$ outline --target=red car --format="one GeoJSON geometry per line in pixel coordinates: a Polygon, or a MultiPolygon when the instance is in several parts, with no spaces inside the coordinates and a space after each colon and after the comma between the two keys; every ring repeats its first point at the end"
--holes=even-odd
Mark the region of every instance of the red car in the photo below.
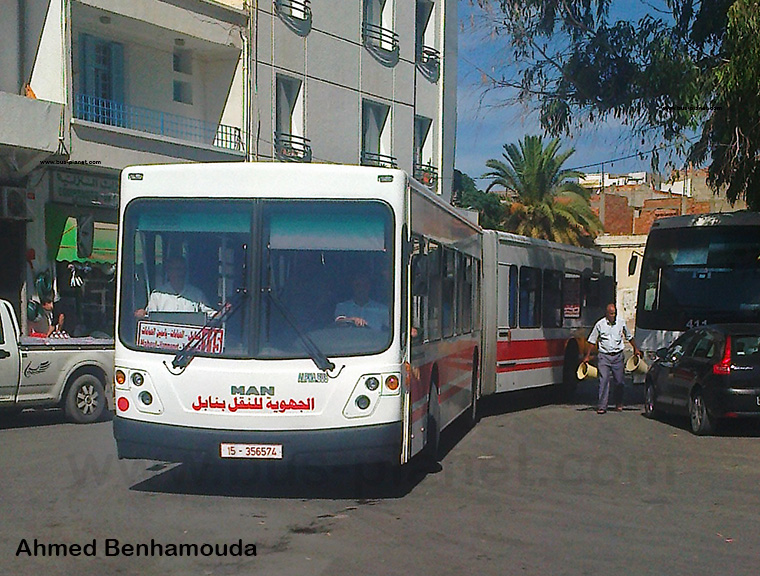
{"type": "Polygon", "coordinates": [[[686,332],[669,347],[657,351],[658,358],[647,373],[644,409],[646,415],[651,416],[658,411],[689,415],[692,433],[699,435],[711,434],[719,420],[725,418],[760,417],[760,324],[717,324],[693,328],[686,332]]]}

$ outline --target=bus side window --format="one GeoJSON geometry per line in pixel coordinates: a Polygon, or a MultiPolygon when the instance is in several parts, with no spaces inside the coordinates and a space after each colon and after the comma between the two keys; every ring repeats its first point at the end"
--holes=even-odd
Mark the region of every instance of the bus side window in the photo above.
{"type": "Polygon", "coordinates": [[[456,290],[455,292],[456,282],[455,255],[453,250],[446,248],[443,251],[442,296],[442,313],[443,337],[447,338],[453,336],[454,332],[456,301],[455,303],[456,290]]]}
{"type": "Polygon", "coordinates": [[[427,256],[424,253],[424,239],[415,236],[412,240],[413,246],[412,250],[411,269],[411,290],[412,294],[411,311],[411,324],[413,331],[413,342],[420,342],[426,339],[426,329],[425,314],[427,306],[428,290],[427,256]]]}
{"type": "Polygon", "coordinates": [[[561,306],[563,273],[555,270],[545,270],[543,278],[543,326],[550,328],[558,327],[562,326],[562,310],[561,306]]]}
{"type": "Polygon", "coordinates": [[[427,340],[431,341],[440,339],[442,331],[442,265],[441,261],[442,251],[440,245],[434,242],[429,242],[427,256],[428,290],[427,325],[428,323],[427,340]]]}
{"type": "Polygon", "coordinates": [[[541,326],[541,270],[536,268],[528,267],[522,267],[520,270],[520,326],[527,328],[535,328],[541,326]]]}
{"type": "Polygon", "coordinates": [[[518,296],[519,292],[518,273],[518,265],[509,265],[509,312],[508,323],[510,328],[516,328],[518,325],[518,296]]]}

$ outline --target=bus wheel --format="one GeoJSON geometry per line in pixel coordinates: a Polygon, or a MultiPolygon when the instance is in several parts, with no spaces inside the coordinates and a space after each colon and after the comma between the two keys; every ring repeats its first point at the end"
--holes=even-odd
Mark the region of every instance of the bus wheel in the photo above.
{"type": "Polygon", "coordinates": [[[472,427],[476,424],[478,420],[477,401],[477,397],[479,377],[479,370],[477,354],[473,357],[473,368],[471,386],[471,395],[472,393],[471,404],[467,414],[468,422],[472,427]]]}
{"type": "Polygon", "coordinates": [[[434,382],[430,388],[428,404],[424,453],[424,463],[433,469],[438,463],[438,458],[440,439],[440,409],[438,388],[434,382]]]}
{"type": "Polygon", "coordinates": [[[579,382],[577,375],[577,371],[579,360],[579,354],[577,345],[573,340],[568,346],[565,354],[563,366],[563,380],[558,389],[558,399],[563,402],[568,402],[573,398],[579,382]]]}
{"type": "Polygon", "coordinates": [[[67,418],[77,423],[90,423],[96,421],[103,413],[106,401],[104,386],[98,377],[88,372],[77,377],[68,388],[64,403],[64,410],[67,418]]]}

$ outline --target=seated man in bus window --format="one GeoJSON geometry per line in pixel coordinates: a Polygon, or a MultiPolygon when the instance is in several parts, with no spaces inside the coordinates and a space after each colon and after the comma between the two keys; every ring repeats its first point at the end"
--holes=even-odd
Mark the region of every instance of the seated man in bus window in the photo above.
{"type": "Polygon", "coordinates": [[[388,307],[370,298],[371,283],[369,278],[358,272],[351,280],[353,295],[352,299],[338,303],[335,309],[335,322],[352,324],[357,327],[365,327],[375,330],[387,329],[389,325],[389,314],[388,307]]]}
{"type": "Polygon", "coordinates": [[[205,304],[206,298],[200,289],[187,282],[187,265],[185,259],[179,255],[166,260],[166,282],[151,293],[146,308],[136,310],[134,315],[138,318],[143,318],[151,312],[201,312],[212,315],[217,311],[205,304]]]}

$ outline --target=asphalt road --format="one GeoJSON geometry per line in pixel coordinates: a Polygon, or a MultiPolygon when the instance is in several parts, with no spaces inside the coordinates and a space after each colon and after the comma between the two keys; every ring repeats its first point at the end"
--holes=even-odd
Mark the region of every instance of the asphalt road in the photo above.
{"type": "Polygon", "coordinates": [[[458,425],[444,434],[442,467],[431,474],[415,468],[397,474],[383,468],[294,469],[227,467],[201,472],[182,466],[116,459],[110,421],[89,425],[66,424],[56,412],[25,413],[13,419],[0,415],[0,569],[11,575],[105,574],[186,575],[370,575],[559,574],[756,575],[760,567],[760,424],[728,427],[719,437],[693,437],[680,419],[649,421],[641,415],[641,389],[629,389],[626,411],[599,415],[592,409],[594,386],[586,384],[574,404],[552,405],[548,393],[537,392],[513,394],[481,403],[482,419],[472,431],[458,425]],[[36,538],[38,544],[95,544],[95,556],[30,556],[36,538]],[[203,556],[200,551],[223,545],[256,545],[256,555],[203,556]],[[166,551],[178,544],[197,544],[198,557],[158,555],[156,544],[166,551]],[[152,544],[154,555],[128,556],[128,544],[152,544]]]}

